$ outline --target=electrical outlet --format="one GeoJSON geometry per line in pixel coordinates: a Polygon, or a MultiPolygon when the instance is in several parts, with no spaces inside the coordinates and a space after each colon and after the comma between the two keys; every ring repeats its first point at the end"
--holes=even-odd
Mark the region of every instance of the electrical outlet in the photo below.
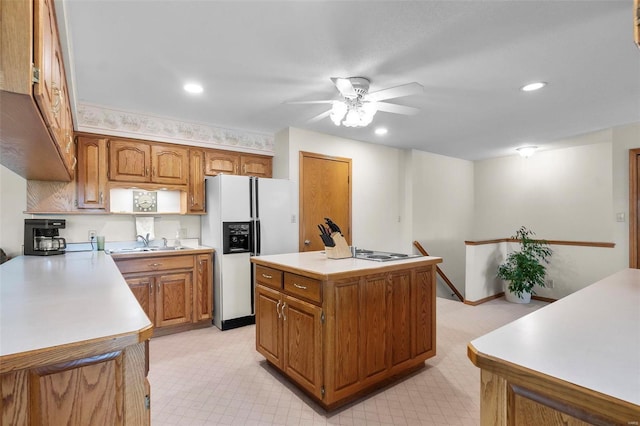
{"type": "Polygon", "coordinates": [[[546,282],[546,287],[552,289],[554,288],[554,280],[552,279],[547,279],[546,282]]]}
{"type": "Polygon", "coordinates": [[[97,235],[97,231],[93,230],[89,230],[88,232],[88,236],[89,240],[91,240],[95,239],[97,235]]]}

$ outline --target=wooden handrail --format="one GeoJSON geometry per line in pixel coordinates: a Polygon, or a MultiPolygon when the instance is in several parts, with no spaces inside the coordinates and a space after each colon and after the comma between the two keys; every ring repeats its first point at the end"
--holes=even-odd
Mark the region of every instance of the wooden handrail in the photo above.
{"type": "MultiPolygon", "coordinates": [[[[611,248],[615,248],[615,243],[605,242],[589,242],[577,241],[555,240],[533,240],[539,242],[545,242],[551,245],[560,245],[577,246],[592,247],[611,248]]],[[[519,242],[520,240],[509,238],[501,238],[503,239],[498,239],[475,241],[465,241],[465,245],[475,246],[478,245],[494,244],[504,242],[519,242]]]]}
{"type": "MultiPolygon", "coordinates": [[[[439,266],[436,265],[436,271],[442,278],[449,287],[455,294],[461,302],[464,302],[464,298],[447,276],[444,273],[439,266]]],[[[429,256],[428,252],[426,251],[418,241],[414,241],[413,243],[420,253],[425,256],[429,256]]]]}

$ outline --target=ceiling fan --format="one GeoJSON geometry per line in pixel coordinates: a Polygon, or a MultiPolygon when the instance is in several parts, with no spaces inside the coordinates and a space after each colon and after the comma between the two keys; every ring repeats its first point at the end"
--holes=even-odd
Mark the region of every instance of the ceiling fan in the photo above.
{"type": "Polygon", "coordinates": [[[317,104],[324,103],[333,105],[330,109],[310,119],[309,122],[315,122],[329,116],[336,126],[343,125],[347,127],[364,127],[371,123],[377,111],[408,115],[414,115],[420,111],[416,108],[394,104],[382,101],[395,98],[417,94],[423,92],[423,86],[415,82],[389,88],[369,93],[370,81],[363,77],[354,77],[342,78],[334,77],[330,79],[335,85],[343,99],[337,100],[293,101],[286,103],[293,104],[317,104]]]}

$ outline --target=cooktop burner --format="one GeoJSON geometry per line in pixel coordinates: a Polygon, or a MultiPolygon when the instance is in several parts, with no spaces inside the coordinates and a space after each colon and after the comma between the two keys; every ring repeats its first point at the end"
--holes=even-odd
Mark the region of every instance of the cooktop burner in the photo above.
{"type": "Polygon", "coordinates": [[[389,252],[376,251],[372,250],[360,249],[356,249],[355,255],[354,257],[358,259],[368,260],[382,262],[387,261],[400,260],[417,257],[420,257],[421,255],[406,254],[389,252]]]}

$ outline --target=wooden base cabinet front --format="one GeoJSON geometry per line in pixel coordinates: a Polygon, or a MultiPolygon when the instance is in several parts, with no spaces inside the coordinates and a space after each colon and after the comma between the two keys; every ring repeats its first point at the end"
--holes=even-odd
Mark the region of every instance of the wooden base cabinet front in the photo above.
{"type": "Polygon", "coordinates": [[[285,271],[272,264],[267,267],[256,261],[256,349],[273,365],[326,408],[331,409],[340,406],[422,366],[425,360],[435,355],[435,265],[405,268],[383,273],[357,276],[336,280],[319,280],[285,271]]]}
{"type": "Polygon", "coordinates": [[[95,342],[65,349],[58,348],[50,354],[43,354],[31,356],[32,367],[0,374],[2,425],[12,426],[43,425],[129,425],[134,426],[150,424],[148,369],[148,346],[146,341],[138,342],[132,337],[115,337],[109,342],[95,342]]]}

